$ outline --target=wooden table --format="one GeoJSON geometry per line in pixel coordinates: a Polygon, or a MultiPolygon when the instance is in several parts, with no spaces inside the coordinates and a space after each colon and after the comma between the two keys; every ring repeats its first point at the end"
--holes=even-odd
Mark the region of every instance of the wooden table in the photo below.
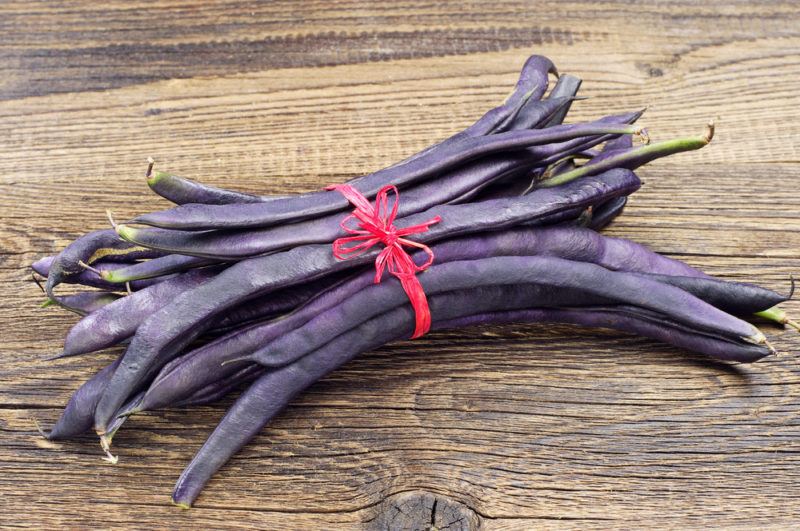
{"type": "MultiPolygon", "coordinates": [[[[36,431],[52,424],[72,390],[120,350],[55,362],[40,359],[58,351],[64,334],[76,318],[53,309],[38,309],[42,297],[26,266],[88,230],[107,226],[105,208],[122,217],[167,206],[148,192],[142,177],[147,156],[156,157],[160,169],[251,192],[282,193],[309,190],[385,166],[468,124],[507,95],[527,54],[542,53],[586,81],[570,120],[650,106],[644,120],[655,139],[700,131],[708,118],[718,119],[718,136],[709,148],[655,163],[640,172],[646,184],[607,233],[629,237],[727,279],[752,281],[783,291],[800,266],[800,14],[793,2],[647,2],[635,8],[628,2],[390,2],[380,6],[343,1],[249,4],[241,2],[113,2],[101,12],[80,3],[6,1],[0,8],[0,210],[0,362],[0,526],[65,527],[332,529],[401,527],[456,529],[607,528],[654,524],[674,527],[787,526],[800,520],[800,377],[798,332],[763,327],[782,354],[751,366],[713,363],[674,348],[616,333],[563,326],[514,326],[432,334],[421,341],[397,343],[355,360],[308,391],[214,478],[190,512],[168,505],[173,482],[230,403],[136,417],[114,441],[120,464],[106,465],[93,438],[49,444],[36,431]]],[[[800,315],[800,303],[789,302],[785,309],[800,315]]]]}

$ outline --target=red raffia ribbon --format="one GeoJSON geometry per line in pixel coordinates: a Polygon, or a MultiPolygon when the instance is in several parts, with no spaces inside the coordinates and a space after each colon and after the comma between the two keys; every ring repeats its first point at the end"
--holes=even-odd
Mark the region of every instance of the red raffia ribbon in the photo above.
{"type": "Polygon", "coordinates": [[[380,283],[385,269],[398,278],[410,301],[415,313],[415,329],[411,339],[418,338],[429,331],[431,324],[431,316],[426,296],[416,274],[426,269],[433,263],[434,254],[428,246],[403,237],[428,231],[431,225],[440,222],[441,218],[437,216],[424,223],[398,229],[394,225],[399,203],[399,193],[395,185],[384,186],[377,194],[374,208],[364,196],[350,185],[331,185],[325,189],[339,191],[356,209],[340,222],[341,229],[354,236],[339,238],[333,242],[333,254],[337,259],[344,260],[356,257],[366,252],[376,244],[382,244],[386,247],[380,252],[375,261],[376,272],[375,283],[380,283]],[[402,246],[414,247],[423,250],[428,256],[428,260],[418,267],[402,246]],[[395,199],[389,211],[388,192],[394,192],[395,199]],[[357,229],[347,224],[353,219],[357,220],[357,229]]]}

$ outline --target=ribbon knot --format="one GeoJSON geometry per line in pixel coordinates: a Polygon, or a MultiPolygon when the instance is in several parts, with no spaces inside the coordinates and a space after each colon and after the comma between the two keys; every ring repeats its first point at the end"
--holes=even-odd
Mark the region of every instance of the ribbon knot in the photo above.
{"type": "Polygon", "coordinates": [[[438,223],[442,219],[438,216],[420,224],[398,229],[394,225],[398,210],[399,200],[399,193],[395,185],[389,185],[382,188],[377,192],[374,208],[363,195],[350,185],[331,185],[325,189],[338,191],[355,207],[354,211],[343,219],[340,223],[341,228],[351,236],[340,238],[333,242],[333,254],[337,259],[344,260],[353,258],[366,252],[375,245],[381,244],[385,246],[375,259],[376,273],[374,283],[380,283],[384,272],[388,270],[390,274],[398,278],[415,311],[415,328],[412,338],[420,337],[430,329],[431,319],[427,298],[416,274],[426,269],[433,263],[434,254],[428,246],[405,238],[408,235],[426,232],[432,224],[438,223]],[[428,255],[428,259],[421,265],[417,265],[403,247],[419,248],[428,255]],[[390,191],[395,195],[390,209],[389,196],[390,191]],[[353,220],[357,221],[355,227],[349,223],[353,220]]]}

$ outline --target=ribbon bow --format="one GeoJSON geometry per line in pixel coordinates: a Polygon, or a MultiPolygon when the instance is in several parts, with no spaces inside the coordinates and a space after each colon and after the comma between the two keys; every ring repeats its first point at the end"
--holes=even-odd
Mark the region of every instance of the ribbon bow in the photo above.
{"type": "Polygon", "coordinates": [[[375,260],[376,273],[374,283],[380,283],[384,272],[388,269],[388,272],[398,278],[415,311],[415,329],[411,339],[421,337],[431,328],[431,317],[426,296],[416,274],[426,269],[433,263],[434,254],[428,246],[405,238],[408,235],[426,232],[432,224],[438,223],[442,219],[437,216],[426,222],[416,225],[397,229],[393,224],[397,215],[399,200],[399,190],[393,185],[384,186],[377,193],[374,208],[363,195],[349,184],[328,186],[326,190],[338,190],[356,209],[340,222],[341,229],[352,236],[339,238],[333,242],[333,253],[336,258],[342,260],[357,257],[379,243],[385,245],[375,260]],[[412,247],[423,250],[428,256],[427,262],[418,266],[402,246],[412,247]],[[390,210],[388,193],[393,191],[395,198],[390,210]],[[357,220],[356,228],[349,225],[350,220],[357,220]]]}

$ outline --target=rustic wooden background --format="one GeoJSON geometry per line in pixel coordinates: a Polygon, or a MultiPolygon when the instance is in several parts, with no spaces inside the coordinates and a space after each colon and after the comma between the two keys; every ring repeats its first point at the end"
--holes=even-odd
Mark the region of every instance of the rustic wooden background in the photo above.
{"type": "MultiPolygon", "coordinates": [[[[782,291],[800,267],[800,14],[794,2],[538,2],[490,1],[361,3],[356,1],[276,2],[107,2],[100,12],[83,3],[7,0],[0,5],[0,299],[0,526],[73,527],[332,529],[395,528],[402,522],[445,529],[606,528],[653,524],[675,527],[786,526],[800,522],[800,377],[798,332],[764,327],[782,354],[751,366],[715,364],[670,347],[615,333],[564,327],[521,326],[433,334],[421,341],[394,344],[351,363],[307,392],[213,480],[190,512],[168,505],[173,482],[225,410],[225,404],[139,417],[115,438],[118,466],[103,463],[93,438],[55,444],[40,439],[35,423],[49,427],[78,383],[118,352],[47,363],[40,358],[57,351],[74,317],[38,306],[42,299],[26,268],[35,258],[56,252],[79,233],[105,226],[104,209],[110,206],[121,217],[166,205],[147,191],[142,176],[148,154],[159,160],[159,167],[213,184],[266,193],[301,192],[385,166],[466,125],[508,93],[527,54],[542,53],[586,81],[571,121],[650,105],[644,120],[655,139],[699,131],[710,116],[718,120],[718,136],[708,149],[655,163],[641,172],[646,184],[608,233],[628,237],[728,279],[754,281],[782,291]]],[[[786,309],[800,316],[800,303],[789,302],[786,309]]]]}

